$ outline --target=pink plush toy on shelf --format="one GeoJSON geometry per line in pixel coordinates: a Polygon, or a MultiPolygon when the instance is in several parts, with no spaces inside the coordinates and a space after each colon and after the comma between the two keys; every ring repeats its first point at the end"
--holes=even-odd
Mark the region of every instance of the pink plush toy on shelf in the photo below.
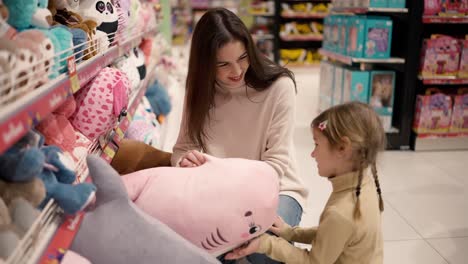
{"type": "Polygon", "coordinates": [[[223,159],[205,155],[206,161],[202,166],[190,168],[168,167],[152,168],[135,172],[123,176],[123,181],[130,198],[139,208],[167,225],[190,242],[216,256],[220,255],[267,231],[275,220],[279,193],[279,183],[276,171],[265,162],[236,158],[229,158],[223,159]]]}

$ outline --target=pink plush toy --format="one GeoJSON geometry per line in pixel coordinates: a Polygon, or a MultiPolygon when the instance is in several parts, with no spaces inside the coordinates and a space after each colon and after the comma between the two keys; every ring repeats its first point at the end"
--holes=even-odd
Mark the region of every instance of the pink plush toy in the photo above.
{"type": "Polygon", "coordinates": [[[72,116],[76,109],[76,103],[72,95],[67,100],[36,126],[36,129],[44,136],[46,145],[55,145],[60,147],[64,151],[68,152],[72,152],[75,146],[76,142],[75,131],[68,118],[72,116]]]}
{"type": "Polygon", "coordinates": [[[276,171],[265,162],[234,158],[223,159],[205,155],[207,161],[202,166],[190,168],[168,167],[153,168],[139,171],[123,176],[123,181],[131,200],[144,211],[164,223],[192,243],[216,256],[224,253],[267,231],[274,221],[278,203],[279,185],[276,171]]]}
{"type": "Polygon", "coordinates": [[[96,77],[85,87],[76,93],[76,100],[78,109],[71,118],[73,126],[91,140],[93,140],[104,134],[115,125],[121,113],[127,106],[129,93],[130,83],[126,75],[118,69],[106,67],[100,71],[96,77]]]}

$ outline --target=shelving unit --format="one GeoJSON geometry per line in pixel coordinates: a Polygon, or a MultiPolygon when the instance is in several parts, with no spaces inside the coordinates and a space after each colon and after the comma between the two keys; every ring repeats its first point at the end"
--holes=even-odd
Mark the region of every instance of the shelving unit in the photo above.
{"type": "Polygon", "coordinates": [[[331,2],[326,0],[320,1],[305,1],[275,0],[277,28],[277,47],[276,62],[282,63],[292,67],[303,67],[313,66],[319,63],[310,63],[310,61],[302,63],[289,60],[288,56],[281,58],[280,54],[280,50],[295,50],[292,52],[297,52],[301,50],[309,55],[306,55],[314,61],[321,57],[317,52],[321,45],[324,36],[310,25],[313,23],[318,23],[323,25],[323,19],[329,14],[329,10],[326,12],[320,12],[323,10],[315,10],[299,11],[300,9],[295,10],[291,9],[283,10],[282,4],[294,5],[297,4],[308,4],[317,5],[322,4],[327,5],[331,2]],[[312,33],[302,35],[294,34],[285,34],[284,32],[280,32],[280,25],[295,22],[305,27],[304,23],[309,26],[312,33]]]}
{"type": "MultiPolygon", "coordinates": [[[[441,34],[460,37],[468,33],[466,25],[468,22],[468,16],[432,16],[424,15],[424,5],[423,1],[414,1],[414,14],[411,18],[411,24],[418,29],[414,33],[417,45],[411,44],[411,51],[419,58],[422,51],[422,44],[424,39],[428,39],[433,34],[441,34]]],[[[411,135],[410,146],[414,151],[463,150],[468,150],[468,135],[456,133],[438,134],[418,134],[412,130],[411,135]]],[[[416,95],[425,93],[428,88],[438,87],[442,91],[454,91],[455,88],[463,87],[468,84],[468,79],[455,76],[423,76],[418,72],[414,77],[414,85],[412,90],[414,94],[411,104],[413,108],[411,112],[411,116],[415,114],[416,95]]],[[[416,67],[419,68],[419,62],[416,67]]]]}
{"type": "Polygon", "coordinates": [[[442,16],[425,16],[427,15],[423,16],[422,20],[424,24],[467,24],[468,22],[468,16],[442,16]]]}
{"type": "Polygon", "coordinates": [[[419,57],[415,56],[415,50],[419,43],[419,38],[417,33],[419,29],[418,23],[413,23],[412,19],[418,12],[415,1],[406,1],[406,8],[372,8],[334,7],[331,10],[331,14],[351,15],[360,14],[380,15],[390,17],[393,22],[393,28],[391,48],[391,58],[383,59],[378,59],[358,58],[335,53],[322,48],[318,51],[324,58],[338,65],[356,66],[361,70],[379,69],[384,70],[394,70],[396,75],[393,108],[393,113],[391,123],[391,127],[386,131],[387,139],[387,149],[407,150],[411,148],[412,121],[416,94],[414,90],[419,62],[419,57]]]}
{"type": "Polygon", "coordinates": [[[336,7],[331,10],[331,11],[335,13],[348,13],[357,14],[376,13],[408,13],[408,8],[373,8],[349,7],[336,7]]]}
{"type": "MultiPolygon", "coordinates": [[[[68,74],[63,74],[37,89],[20,98],[13,103],[0,108],[0,154],[10,146],[27,133],[30,128],[36,125],[45,117],[58,107],[62,103],[64,102],[69,95],[77,91],[71,88],[73,87],[68,74]]],[[[77,74],[80,86],[82,86],[88,82],[104,67],[110,64],[117,58],[121,56],[140,43],[143,35],[147,33],[155,34],[155,29],[151,32],[139,33],[131,37],[121,44],[110,48],[103,55],[97,55],[91,59],[77,65],[77,74]]]]}
{"type": "Polygon", "coordinates": [[[422,81],[424,85],[464,85],[468,84],[468,78],[460,78],[456,76],[433,77],[424,77],[420,75],[419,74],[418,79],[422,81]]]}
{"type": "Polygon", "coordinates": [[[333,60],[336,61],[340,62],[347,65],[359,64],[363,66],[367,64],[404,64],[406,59],[402,58],[396,58],[380,59],[358,58],[343,55],[328,51],[321,48],[320,50],[319,48],[319,53],[323,56],[333,60]]]}
{"type": "MultiPolygon", "coordinates": [[[[30,91],[16,95],[18,97],[14,102],[6,101],[0,109],[0,154],[5,151],[58,107],[70,96],[77,92],[96,76],[102,69],[110,65],[132,49],[139,46],[143,38],[152,37],[159,33],[159,20],[149,26],[145,26],[145,30],[129,30],[121,33],[113,46],[97,54],[89,60],[84,60],[75,65],[75,54],[67,59],[68,71],[30,91]]],[[[15,248],[14,252],[9,256],[6,263],[13,264],[38,263],[58,263],[63,255],[70,246],[84,216],[83,212],[67,217],[52,198],[41,211],[39,215],[15,248]]],[[[150,65],[146,65],[147,69],[147,74],[145,79],[141,81],[139,87],[133,90],[129,97],[126,117],[121,120],[112,131],[107,132],[108,137],[95,140],[87,147],[86,153],[75,162],[76,182],[90,182],[85,158],[89,154],[95,154],[110,162],[134,115],[135,111],[145,92],[149,83],[154,81],[158,58],[152,57],[150,65]]],[[[157,53],[157,49],[153,48],[153,55],[157,53]]],[[[156,11],[152,14],[158,20],[156,11]]],[[[2,86],[2,90],[11,88],[2,86]]],[[[109,36],[103,36],[106,40],[109,36]]]]}

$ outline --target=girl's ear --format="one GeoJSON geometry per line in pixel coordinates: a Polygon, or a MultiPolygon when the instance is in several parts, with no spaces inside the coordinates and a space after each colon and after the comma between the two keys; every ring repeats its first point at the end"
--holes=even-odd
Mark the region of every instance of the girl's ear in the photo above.
{"type": "Polygon", "coordinates": [[[348,136],[344,136],[341,140],[341,143],[338,149],[340,156],[344,157],[348,157],[347,158],[352,156],[352,146],[351,141],[348,136]]]}

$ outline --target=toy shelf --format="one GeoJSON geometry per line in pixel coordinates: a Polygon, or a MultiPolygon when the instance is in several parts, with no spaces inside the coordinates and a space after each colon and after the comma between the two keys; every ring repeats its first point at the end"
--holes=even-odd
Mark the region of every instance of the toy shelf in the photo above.
{"type": "Polygon", "coordinates": [[[322,19],[329,15],[328,13],[319,13],[315,14],[305,13],[300,13],[290,14],[284,13],[280,15],[282,18],[295,19],[322,19]]]}
{"type": "Polygon", "coordinates": [[[249,15],[250,14],[254,16],[261,16],[268,17],[272,17],[276,14],[273,13],[270,13],[258,12],[249,11],[249,15]]]}
{"type": "MultiPolygon", "coordinates": [[[[84,216],[83,211],[72,216],[64,216],[62,211],[52,199],[51,199],[22,240],[8,260],[8,263],[50,263],[50,256],[59,256],[59,249],[64,250],[69,248],[84,216]]],[[[127,115],[118,125],[111,139],[107,138],[104,142],[107,144],[101,150],[99,140],[94,141],[88,149],[87,153],[101,156],[105,160],[110,163],[118,147],[110,142],[120,143],[130,123],[138,105],[145,93],[148,85],[155,77],[156,65],[152,65],[149,76],[143,80],[138,89],[132,94],[128,106],[127,115]]],[[[89,181],[85,155],[77,164],[77,177],[80,182],[89,181]]]]}
{"type": "Polygon", "coordinates": [[[424,24],[467,24],[468,22],[468,16],[423,16],[422,20],[424,24]]]}
{"type": "Polygon", "coordinates": [[[323,39],[323,35],[303,35],[285,36],[281,36],[281,33],[280,36],[281,40],[286,41],[322,41],[323,39]]]}
{"type": "Polygon", "coordinates": [[[455,76],[450,76],[430,77],[425,77],[421,75],[418,76],[419,80],[422,80],[423,84],[428,85],[463,85],[468,84],[468,78],[462,78],[455,76]]]}
{"type": "Polygon", "coordinates": [[[76,69],[79,82],[78,88],[73,88],[72,82],[68,74],[63,74],[34,90],[10,104],[5,106],[0,109],[0,153],[4,152],[9,147],[26,134],[29,129],[37,124],[65,101],[69,95],[79,90],[79,88],[88,82],[102,69],[140,43],[143,35],[147,33],[154,33],[156,29],[150,30],[152,31],[140,33],[133,37],[128,39],[122,44],[111,47],[104,54],[95,56],[91,59],[79,64],[76,69]]]}
{"type": "Polygon", "coordinates": [[[252,34],[253,39],[255,40],[259,40],[274,39],[274,35],[272,34],[252,34]]]}
{"type": "Polygon", "coordinates": [[[342,63],[348,65],[357,64],[361,64],[361,66],[365,65],[366,64],[404,64],[406,59],[400,58],[376,59],[362,58],[357,58],[335,53],[321,48],[320,50],[319,48],[319,53],[323,56],[328,58],[342,63]]]}
{"type": "Polygon", "coordinates": [[[414,151],[426,151],[447,150],[468,150],[468,134],[440,135],[419,134],[416,137],[414,145],[414,151]]]}
{"type": "Polygon", "coordinates": [[[335,7],[330,11],[333,13],[351,13],[355,14],[374,13],[408,13],[408,9],[406,8],[375,8],[369,7],[371,8],[361,7],[335,7]]]}

